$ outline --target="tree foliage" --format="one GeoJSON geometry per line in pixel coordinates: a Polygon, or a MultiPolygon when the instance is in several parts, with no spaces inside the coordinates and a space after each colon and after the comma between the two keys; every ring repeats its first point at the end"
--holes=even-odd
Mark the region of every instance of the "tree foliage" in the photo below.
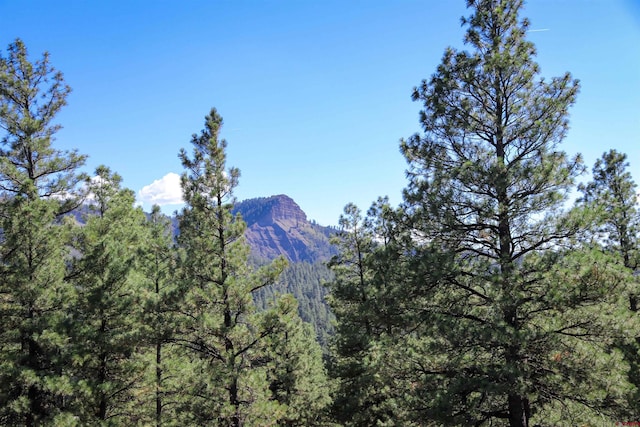
{"type": "MultiPolygon", "coordinates": [[[[622,256],[625,267],[634,270],[638,267],[638,233],[640,229],[640,214],[638,210],[636,185],[626,168],[629,166],[626,155],[615,150],[604,152],[601,158],[596,161],[592,171],[592,181],[579,187],[584,196],[579,200],[582,204],[598,211],[599,233],[603,244],[609,249],[617,252],[622,256]]],[[[636,302],[632,300],[632,310],[637,311],[636,302]]]]}
{"type": "Polygon", "coordinates": [[[277,340],[281,333],[287,332],[281,316],[291,316],[295,308],[279,312],[283,305],[264,312],[255,312],[253,293],[266,286],[273,284],[286,265],[282,258],[255,270],[248,261],[249,248],[243,236],[245,225],[239,215],[232,215],[233,201],[233,190],[237,184],[239,172],[236,168],[226,169],[226,141],[219,138],[222,119],[214,108],[206,119],[204,131],[192,137],[193,153],[191,157],[182,149],[180,157],[186,170],[182,178],[183,191],[187,207],[181,213],[178,245],[184,253],[181,259],[180,272],[184,295],[184,303],[180,310],[183,318],[179,340],[191,353],[193,366],[199,376],[194,387],[189,411],[193,414],[192,422],[234,426],[249,425],[266,425],[285,416],[288,402],[272,397],[269,379],[270,365],[266,350],[269,340],[277,340]]]}
{"type": "Polygon", "coordinates": [[[148,238],[142,249],[141,272],[144,278],[143,296],[144,304],[143,322],[147,333],[145,341],[146,348],[145,357],[148,368],[146,382],[146,392],[142,393],[140,405],[149,409],[149,418],[154,420],[157,427],[164,425],[177,425],[177,416],[175,409],[183,399],[181,391],[180,369],[183,359],[173,342],[177,332],[177,312],[180,302],[179,288],[175,272],[177,264],[177,253],[174,246],[172,227],[170,218],[162,214],[159,206],[154,205],[146,223],[148,238]]]}
{"type": "Polygon", "coordinates": [[[558,148],[568,129],[568,110],[575,100],[579,85],[569,74],[548,80],[540,78],[533,45],[524,38],[530,23],[519,18],[522,0],[471,0],[472,15],[464,19],[467,50],[447,49],[435,73],[414,90],[413,98],[424,105],[419,119],[424,132],[401,142],[401,149],[408,162],[408,183],[401,212],[394,216],[376,215],[393,238],[363,236],[353,225],[361,222],[352,216],[350,236],[341,247],[343,262],[332,291],[338,324],[337,355],[348,330],[352,331],[355,366],[363,367],[350,379],[360,381],[376,373],[388,392],[376,406],[392,408],[381,425],[423,425],[427,421],[449,425],[505,424],[525,427],[548,419],[584,421],[594,416],[622,417],[628,409],[627,400],[631,388],[625,378],[626,365],[613,344],[637,327],[622,307],[630,277],[619,262],[596,245],[578,239],[592,214],[584,210],[562,211],[567,198],[583,168],[579,157],[570,158],[558,148]],[[372,334],[371,319],[385,319],[377,311],[373,289],[390,289],[379,306],[395,315],[396,322],[386,322],[387,330],[372,334]],[[377,372],[364,361],[393,361],[377,372]],[[360,248],[368,248],[364,259],[360,248]]]}
{"type": "Polygon", "coordinates": [[[83,178],[76,170],[84,164],[86,156],[79,155],[76,151],[65,152],[52,148],[52,141],[60,126],[53,123],[56,116],[66,104],[66,99],[71,89],[66,85],[62,74],[50,65],[48,52],[44,54],[42,59],[30,63],[27,50],[23,42],[18,39],[8,47],[8,57],[0,57],[0,127],[3,131],[0,152],[0,189],[5,197],[22,196],[32,201],[37,198],[57,200],[59,205],[56,213],[64,213],[77,205],[77,198],[73,197],[76,186],[83,178]]]}
{"type": "Polygon", "coordinates": [[[278,299],[277,304],[264,319],[269,325],[264,326],[274,327],[278,332],[269,337],[264,348],[268,370],[269,387],[274,399],[284,407],[284,412],[277,424],[283,426],[326,426],[328,413],[327,409],[332,400],[332,388],[323,365],[322,350],[311,325],[302,321],[298,315],[297,302],[293,295],[285,295],[278,299]]]}
{"type": "MultiPolygon", "coordinates": [[[[347,205],[332,242],[337,250],[327,267],[303,262],[288,267],[283,257],[264,264],[251,257],[245,236],[246,224],[234,208],[239,169],[227,167],[227,142],[220,137],[222,118],[214,108],[206,117],[204,129],[192,137],[192,151],[180,150],[185,207],[179,215],[177,234],[157,206],[148,217],[136,205],[133,191],[121,187],[121,177],[102,165],[91,180],[78,172],[86,157],[52,146],[59,126],[54,122],[70,91],[61,74],[50,65],[48,54],[31,63],[24,44],[16,39],[0,62],[0,425],[110,425],[329,426],[334,422],[347,426],[507,425],[513,427],[590,424],[637,418],[640,399],[640,331],[637,276],[640,221],[636,191],[625,155],[610,149],[595,163],[591,181],[577,187],[584,194],[570,210],[566,204],[584,167],[579,156],[571,158],[560,147],[568,129],[568,114],[580,86],[569,74],[547,80],[540,77],[533,44],[526,40],[529,22],[519,17],[523,0],[467,0],[472,15],[464,19],[466,51],[448,48],[434,74],[413,91],[413,99],[422,103],[420,122],[423,132],[400,142],[408,167],[404,202],[395,209],[382,197],[364,214],[353,204],[347,205]],[[330,314],[321,281],[328,281],[330,314]]],[[[256,220],[265,215],[258,200],[243,207],[256,220]]],[[[330,231],[313,226],[307,232],[311,237],[330,231]]],[[[320,242],[311,252],[329,252],[320,242]]]]}
{"type": "Polygon", "coordinates": [[[79,255],[73,262],[71,279],[77,294],[77,302],[74,308],[71,327],[73,353],[72,358],[73,374],[77,382],[76,398],[74,404],[82,422],[87,424],[100,423],[108,425],[117,425],[137,419],[137,409],[132,404],[142,381],[142,361],[139,354],[145,332],[142,321],[142,283],[139,273],[139,259],[144,242],[148,238],[145,227],[145,217],[141,209],[134,207],[135,198],[132,191],[120,187],[120,176],[111,172],[107,167],[102,166],[97,168],[95,177],[87,182],[90,199],[85,225],[77,230],[74,247],[79,255]]]}
{"type": "MultiPolygon", "coordinates": [[[[627,169],[627,156],[612,149],[604,153],[596,162],[592,170],[592,179],[589,183],[579,185],[584,196],[577,202],[580,207],[595,212],[595,224],[586,231],[596,243],[602,245],[607,252],[618,258],[633,278],[627,290],[629,310],[637,316],[639,287],[637,272],[639,257],[638,251],[640,224],[640,213],[637,200],[636,185],[627,169]]],[[[640,336],[636,334],[633,340],[621,340],[617,343],[630,367],[628,377],[630,382],[635,385],[636,391],[630,399],[630,407],[635,409],[632,416],[639,417],[640,394],[640,336]]]]}
{"type": "Polygon", "coordinates": [[[333,275],[324,262],[309,263],[305,262],[292,262],[282,273],[274,285],[263,288],[254,294],[254,298],[257,308],[261,310],[269,308],[282,294],[292,294],[298,302],[298,314],[303,321],[312,325],[314,330],[314,334],[324,351],[328,352],[328,342],[333,335],[335,318],[326,300],[328,292],[325,284],[333,280],[333,275]]]}
{"type": "Polygon", "coordinates": [[[67,338],[64,326],[69,308],[73,302],[71,289],[65,279],[65,264],[68,254],[65,244],[68,234],[68,228],[59,222],[60,215],[77,205],[78,195],[76,185],[82,177],[76,172],[85,159],[75,152],[62,152],[52,147],[53,134],[60,128],[52,122],[65,103],[69,92],[62,75],[49,64],[48,54],[32,63],[22,41],[17,40],[8,46],[8,56],[0,56],[0,208],[0,328],[0,423],[30,425],[60,421],[66,416],[64,398],[70,393],[69,378],[65,373],[63,356],[67,338]]]}
{"type": "Polygon", "coordinates": [[[397,212],[390,208],[386,199],[379,199],[371,208],[365,217],[356,205],[348,204],[340,218],[340,229],[333,240],[340,253],[329,263],[335,274],[335,279],[329,283],[330,303],[337,320],[336,331],[332,347],[331,374],[338,379],[338,388],[333,405],[334,417],[343,424],[357,426],[380,425],[390,426],[406,424],[409,420],[400,421],[398,402],[403,398],[402,394],[392,389],[393,379],[389,377],[388,363],[394,341],[407,324],[409,314],[404,303],[411,298],[399,284],[401,275],[409,274],[401,243],[404,234],[397,227],[397,212]]]}

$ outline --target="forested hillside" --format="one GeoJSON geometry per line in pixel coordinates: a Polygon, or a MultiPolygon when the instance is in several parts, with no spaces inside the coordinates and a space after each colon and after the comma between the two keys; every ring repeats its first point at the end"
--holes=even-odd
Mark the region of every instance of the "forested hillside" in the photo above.
{"type": "Polygon", "coordinates": [[[292,294],[298,302],[298,312],[302,320],[312,325],[315,332],[315,336],[324,350],[328,350],[329,343],[334,332],[334,326],[335,318],[330,309],[327,301],[328,291],[326,286],[335,276],[324,263],[318,262],[313,264],[306,262],[290,263],[275,283],[255,293],[254,296],[257,306],[264,309],[268,308],[282,294],[292,294]]]}
{"type": "Polygon", "coordinates": [[[334,318],[326,301],[327,291],[326,284],[334,277],[326,264],[336,251],[330,242],[330,236],[338,230],[331,227],[324,227],[308,221],[305,213],[292,199],[284,195],[268,197],[244,200],[234,205],[234,212],[240,213],[247,226],[245,233],[251,252],[253,261],[258,265],[271,261],[281,256],[288,260],[288,265],[275,283],[254,293],[254,298],[258,307],[265,309],[277,299],[278,295],[290,292],[298,302],[299,316],[306,322],[311,324],[315,331],[315,335],[323,348],[328,351],[329,338],[333,333],[334,318]]]}
{"type": "Polygon", "coordinates": [[[206,115],[203,127],[179,153],[184,206],[173,220],[163,215],[157,205],[146,215],[118,173],[102,164],[90,176],[81,172],[86,156],[56,148],[57,118],[71,91],[62,74],[50,64],[48,53],[35,60],[17,38],[0,57],[0,422],[7,426],[466,426],[603,426],[640,421],[639,211],[637,189],[625,154],[609,148],[588,171],[579,154],[567,154],[561,149],[580,84],[570,75],[542,78],[520,0],[469,0],[463,49],[447,48],[435,72],[413,90],[413,100],[420,104],[420,132],[400,141],[400,149],[407,162],[407,184],[398,207],[382,196],[366,212],[348,203],[336,230],[311,223],[291,198],[283,195],[234,203],[241,172],[228,164],[222,117],[214,107],[206,115]]]}

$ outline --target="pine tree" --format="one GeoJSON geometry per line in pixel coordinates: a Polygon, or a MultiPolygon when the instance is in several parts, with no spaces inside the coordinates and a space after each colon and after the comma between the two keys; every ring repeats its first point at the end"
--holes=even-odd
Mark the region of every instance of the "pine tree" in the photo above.
{"type": "Polygon", "coordinates": [[[76,171],[86,159],[75,152],[64,152],[53,148],[52,143],[59,126],[52,123],[57,114],[66,103],[66,98],[70,91],[61,74],[50,65],[48,54],[31,63],[23,41],[17,40],[8,47],[8,55],[0,58],[0,127],[3,131],[0,146],[0,274],[0,409],[0,424],[31,425],[63,421],[69,417],[65,412],[65,397],[70,394],[69,381],[64,369],[64,349],[68,339],[64,327],[69,308],[73,303],[72,292],[65,280],[68,228],[61,223],[60,216],[77,205],[80,197],[75,187],[82,178],[76,171]]]}
{"type": "Polygon", "coordinates": [[[328,407],[331,402],[331,386],[323,364],[321,348],[315,338],[315,334],[311,325],[302,321],[298,314],[297,300],[291,295],[285,295],[279,298],[277,305],[265,314],[263,328],[278,331],[270,336],[265,345],[269,369],[268,377],[271,391],[275,399],[286,408],[283,416],[278,422],[279,426],[300,427],[325,425],[328,407]]]}
{"type": "Polygon", "coordinates": [[[407,401],[418,416],[449,424],[477,425],[503,419],[512,427],[523,427],[562,411],[564,422],[579,412],[586,418],[590,412],[616,418],[623,413],[628,389],[622,357],[610,345],[625,333],[631,319],[620,312],[620,296],[626,285],[627,276],[608,255],[579,245],[572,240],[581,226],[580,217],[563,214],[562,207],[576,177],[583,169],[579,158],[569,159],[558,147],[568,128],[567,110],[574,102],[579,85],[569,74],[549,80],[539,79],[533,44],[525,40],[528,20],[518,21],[522,0],[469,0],[474,13],[462,22],[467,26],[465,41],[471,51],[447,50],[434,75],[415,90],[413,97],[425,105],[420,117],[424,133],[402,142],[402,151],[409,164],[405,209],[414,247],[410,252],[421,264],[421,274],[414,275],[412,287],[423,296],[413,300],[420,305],[421,327],[406,337],[405,353],[411,362],[403,367],[413,389],[407,401]]]}
{"type": "Polygon", "coordinates": [[[180,270],[184,296],[182,329],[183,335],[177,340],[191,351],[195,381],[188,410],[193,418],[184,422],[236,427],[271,424],[282,415],[282,407],[270,399],[266,368],[257,362],[265,355],[260,350],[265,339],[275,331],[273,326],[261,327],[260,313],[255,313],[252,292],[273,283],[284,267],[284,261],[280,260],[252,272],[248,262],[249,248],[243,236],[245,225],[239,216],[232,216],[233,191],[238,182],[239,172],[236,168],[226,169],[226,141],[219,138],[223,118],[213,108],[206,118],[205,127],[199,135],[192,135],[193,153],[191,158],[184,149],[179,155],[186,170],[181,179],[186,206],[180,217],[180,232],[177,243],[183,252],[180,270]]]}
{"type": "Polygon", "coordinates": [[[140,275],[138,262],[143,244],[147,238],[145,226],[145,217],[141,209],[134,207],[135,197],[132,191],[120,187],[121,177],[102,165],[96,169],[96,177],[86,182],[91,198],[85,225],[77,230],[74,245],[78,255],[71,268],[71,278],[78,295],[72,318],[74,377],[76,381],[76,395],[73,403],[74,411],[80,418],[83,424],[119,425],[137,420],[140,412],[134,405],[136,394],[141,387],[144,371],[140,351],[146,331],[142,323],[142,279],[140,275]]]}
{"type": "Polygon", "coordinates": [[[151,412],[156,426],[167,425],[176,425],[177,419],[174,409],[180,404],[180,400],[184,393],[180,392],[183,385],[179,372],[182,361],[173,341],[177,330],[176,319],[176,311],[180,303],[179,289],[175,272],[177,256],[174,246],[171,220],[162,214],[159,206],[155,205],[147,221],[149,236],[144,246],[141,270],[145,278],[145,324],[149,331],[146,341],[149,371],[147,393],[143,393],[141,405],[152,408],[151,412]]]}
{"type": "MultiPolygon", "coordinates": [[[[639,254],[638,243],[640,227],[640,213],[637,200],[636,185],[627,169],[628,164],[626,155],[615,150],[611,150],[604,153],[601,158],[596,161],[592,171],[592,181],[585,185],[581,185],[580,189],[583,193],[582,204],[589,205],[599,210],[600,214],[599,218],[600,226],[599,232],[603,235],[605,246],[619,253],[623,259],[624,266],[632,270],[638,268],[639,254]]],[[[636,296],[632,296],[630,302],[630,308],[634,311],[638,310],[636,296]]]]}
{"type": "Polygon", "coordinates": [[[335,280],[330,283],[330,305],[337,319],[336,337],[333,352],[336,358],[331,373],[339,379],[339,387],[334,404],[334,411],[336,419],[341,422],[359,426],[359,418],[367,424],[374,425],[383,415],[374,413],[373,404],[379,397],[371,392],[376,386],[370,387],[371,377],[367,369],[365,356],[373,339],[373,314],[366,308],[370,298],[371,274],[365,262],[373,249],[373,236],[363,223],[361,210],[352,204],[348,204],[339,220],[340,232],[332,239],[332,243],[338,247],[339,254],[333,257],[329,265],[335,273],[335,280]]]}
{"type": "Polygon", "coordinates": [[[400,422],[396,399],[403,397],[389,388],[392,381],[386,368],[391,343],[398,335],[398,328],[405,325],[407,312],[399,305],[401,300],[396,293],[404,294],[406,290],[399,286],[394,274],[406,272],[396,239],[401,237],[390,223],[394,215],[386,199],[379,199],[364,217],[356,205],[348,204],[339,220],[340,230],[332,240],[340,252],[328,263],[335,273],[335,279],[329,283],[330,295],[329,301],[337,320],[336,333],[332,349],[332,374],[338,379],[338,388],[333,406],[334,417],[346,426],[391,425],[408,425],[406,420],[400,422]]]}
{"type": "MultiPolygon", "coordinates": [[[[593,244],[600,244],[608,251],[618,256],[629,273],[634,276],[628,294],[628,309],[637,314],[638,308],[639,285],[636,275],[640,253],[638,252],[640,224],[640,212],[637,199],[636,185],[627,169],[629,165],[627,161],[627,156],[614,150],[603,153],[601,158],[596,161],[592,171],[592,180],[585,185],[581,184],[580,189],[583,193],[583,197],[578,201],[578,205],[586,208],[596,213],[596,221],[594,233],[593,244]]],[[[631,342],[623,342],[618,343],[630,365],[629,380],[640,390],[640,337],[636,336],[631,342]]],[[[640,392],[637,390],[631,401],[630,406],[637,409],[631,417],[640,416],[640,392]]]]}
{"type": "Polygon", "coordinates": [[[54,69],[49,62],[49,55],[45,52],[42,59],[31,64],[25,44],[19,39],[9,45],[7,58],[0,57],[0,127],[5,131],[1,141],[2,147],[0,154],[0,188],[3,193],[3,201],[16,197],[22,197],[30,201],[37,199],[48,200],[56,200],[59,206],[56,210],[57,215],[67,212],[77,206],[81,196],[74,190],[84,177],[76,172],[82,166],[86,158],[75,151],[67,152],[54,149],[52,145],[55,133],[60,129],[60,125],[52,124],[55,117],[66,104],[66,99],[71,90],[65,83],[62,73],[54,69]]]}

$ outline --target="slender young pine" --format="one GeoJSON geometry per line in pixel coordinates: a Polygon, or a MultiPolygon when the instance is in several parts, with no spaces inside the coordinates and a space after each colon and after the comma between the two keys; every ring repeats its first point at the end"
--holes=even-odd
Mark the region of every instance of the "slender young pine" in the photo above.
{"type": "Polygon", "coordinates": [[[174,409],[182,396],[181,390],[183,385],[179,373],[180,360],[172,342],[177,331],[176,312],[180,302],[179,290],[175,273],[177,255],[174,245],[171,219],[161,213],[159,206],[154,205],[146,223],[149,237],[143,246],[142,272],[145,278],[145,325],[148,330],[147,343],[150,360],[150,382],[154,391],[152,400],[149,395],[143,397],[145,404],[151,401],[156,426],[173,425],[178,421],[174,409]]]}
{"type": "Polygon", "coordinates": [[[273,283],[284,267],[284,260],[279,260],[256,271],[252,271],[248,262],[249,248],[244,238],[245,223],[231,212],[234,200],[233,191],[238,182],[239,169],[226,167],[226,141],[218,137],[223,120],[214,108],[206,118],[205,127],[199,135],[192,135],[193,153],[190,157],[184,149],[179,154],[186,172],[182,175],[182,186],[186,206],[180,217],[180,232],[177,245],[183,252],[180,268],[181,279],[184,287],[182,334],[178,341],[191,351],[197,376],[194,380],[189,411],[197,424],[211,423],[235,427],[257,424],[265,420],[278,420],[282,415],[282,410],[277,402],[270,399],[265,367],[257,362],[263,355],[263,341],[277,330],[277,323],[268,322],[261,328],[260,314],[255,313],[252,292],[273,283]]]}

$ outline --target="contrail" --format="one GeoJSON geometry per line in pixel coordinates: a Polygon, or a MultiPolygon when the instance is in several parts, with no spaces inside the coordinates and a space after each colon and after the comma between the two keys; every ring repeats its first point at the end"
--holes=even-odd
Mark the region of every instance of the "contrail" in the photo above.
{"type": "Polygon", "coordinates": [[[529,30],[526,32],[541,32],[550,31],[549,27],[544,29],[537,29],[529,30]]]}

